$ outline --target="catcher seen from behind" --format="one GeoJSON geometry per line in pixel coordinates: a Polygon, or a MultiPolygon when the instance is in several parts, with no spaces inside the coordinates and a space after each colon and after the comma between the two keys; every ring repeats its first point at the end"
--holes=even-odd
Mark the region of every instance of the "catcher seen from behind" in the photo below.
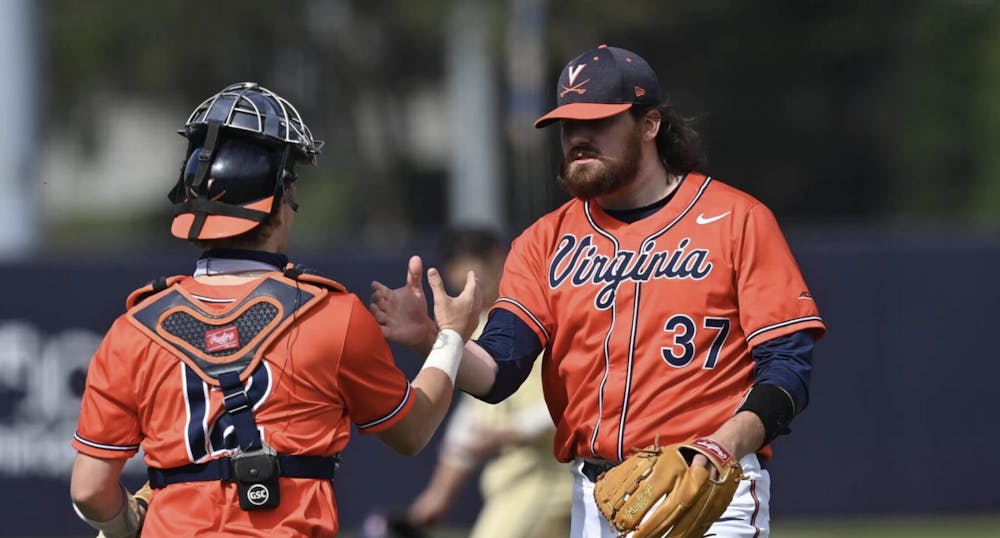
{"type": "Polygon", "coordinates": [[[598,508],[622,537],[643,538],[674,537],[678,538],[701,537],[722,514],[731,501],[743,474],[740,465],[726,449],[711,439],[701,438],[689,443],[682,443],[661,447],[658,443],[637,451],[618,465],[601,474],[594,486],[594,497],[598,508]],[[699,453],[705,456],[711,464],[711,468],[689,465],[694,455],[699,453]]]}
{"type": "Polygon", "coordinates": [[[70,479],[70,497],[81,519],[108,538],[218,535],[266,538],[274,536],[336,536],[339,518],[332,482],[352,433],[371,434],[400,454],[416,455],[428,442],[450,406],[463,345],[479,323],[480,293],[471,270],[459,300],[447,295],[440,273],[429,273],[437,323],[435,341],[412,381],[399,368],[377,322],[358,297],[334,281],[288,261],[286,254],[299,204],[295,199],[298,163],[314,164],[321,147],[292,104],[255,82],[228,85],[195,108],[180,133],[188,139],[188,148],[169,198],[173,203],[172,235],[203,251],[190,274],[159,278],[132,293],[90,361],[73,446],[77,451],[70,479]],[[142,448],[152,495],[146,489],[131,495],[119,483],[125,462],[142,448]]]}

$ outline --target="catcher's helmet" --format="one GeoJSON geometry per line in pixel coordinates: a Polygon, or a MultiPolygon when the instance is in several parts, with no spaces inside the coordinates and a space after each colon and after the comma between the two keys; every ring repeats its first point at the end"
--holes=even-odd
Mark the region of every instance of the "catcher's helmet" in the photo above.
{"type": "Polygon", "coordinates": [[[217,239],[237,236],[256,227],[268,216],[284,194],[289,184],[295,180],[294,164],[298,159],[314,164],[323,142],[315,140],[295,108],[285,99],[253,82],[244,82],[227,87],[198,106],[192,113],[180,133],[188,139],[189,145],[178,181],[168,198],[174,203],[174,218],[171,231],[174,236],[191,240],[217,239]]]}

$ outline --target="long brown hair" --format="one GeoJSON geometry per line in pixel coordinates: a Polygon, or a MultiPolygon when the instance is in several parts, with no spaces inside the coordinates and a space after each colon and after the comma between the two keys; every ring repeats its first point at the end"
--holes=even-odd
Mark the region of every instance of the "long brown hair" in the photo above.
{"type": "Polygon", "coordinates": [[[661,126],[656,138],[658,153],[668,172],[674,175],[683,175],[689,172],[703,169],[705,162],[701,147],[701,138],[699,134],[693,127],[693,119],[683,117],[671,106],[665,105],[657,106],[634,106],[629,110],[637,120],[654,108],[659,111],[662,117],[661,126]]]}

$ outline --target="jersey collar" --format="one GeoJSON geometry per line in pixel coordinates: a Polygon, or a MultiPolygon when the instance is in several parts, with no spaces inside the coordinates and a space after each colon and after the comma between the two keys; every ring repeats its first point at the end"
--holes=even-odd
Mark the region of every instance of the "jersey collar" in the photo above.
{"type": "Polygon", "coordinates": [[[683,179],[663,206],[651,208],[653,210],[636,221],[629,223],[618,219],[592,201],[586,201],[584,205],[592,224],[599,229],[610,230],[627,228],[643,235],[658,231],[662,233],[665,222],[667,228],[671,227],[687,213],[701,195],[707,180],[706,176],[695,172],[690,172],[683,179]],[[657,218],[650,219],[653,214],[657,218]]]}
{"type": "Polygon", "coordinates": [[[252,271],[280,271],[287,265],[288,259],[285,255],[276,253],[251,250],[223,249],[208,249],[197,261],[194,276],[225,274],[252,271]]]}

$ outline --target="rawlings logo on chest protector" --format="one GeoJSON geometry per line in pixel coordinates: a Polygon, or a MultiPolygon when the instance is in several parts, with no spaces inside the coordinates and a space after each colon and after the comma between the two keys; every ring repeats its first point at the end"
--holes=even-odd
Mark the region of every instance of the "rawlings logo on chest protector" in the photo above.
{"type": "Polygon", "coordinates": [[[208,353],[211,353],[225,350],[236,349],[240,347],[239,333],[237,327],[233,325],[229,326],[212,329],[205,331],[205,348],[208,353]]]}
{"type": "Polygon", "coordinates": [[[175,285],[129,311],[129,318],[153,339],[186,363],[205,381],[218,386],[217,376],[225,372],[239,371],[242,378],[247,378],[262,358],[259,351],[280,335],[291,322],[293,314],[301,314],[308,310],[325,291],[321,288],[304,288],[291,281],[270,277],[264,279],[245,297],[224,312],[209,312],[180,287],[175,285]]]}
{"type": "Polygon", "coordinates": [[[691,239],[686,237],[680,240],[676,249],[658,250],[656,241],[645,241],[639,252],[624,249],[611,256],[601,253],[599,247],[594,245],[592,233],[580,239],[572,234],[565,234],[560,241],[549,267],[549,284],[552,289],[556,289],[568,281],[573,287],[588,284],[601,285],[593,303],[597,308],[603,310],[613,306],[617,289],[622,282],[642,283],[655,279],[685,279],[700,280],[705,278],[712,272],[713,264],[708,261],[710,250],[702,248],[689,249],[691,239]]]}

